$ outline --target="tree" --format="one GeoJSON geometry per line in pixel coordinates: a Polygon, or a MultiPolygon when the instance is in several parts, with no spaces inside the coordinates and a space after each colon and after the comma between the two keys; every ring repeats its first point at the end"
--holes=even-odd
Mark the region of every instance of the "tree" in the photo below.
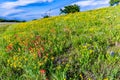
{"type": "Polygon", "coordinates": [[[74,5],[65,6],[64,9],[60,9],[61,14],[64,13],[66,14],[78,12],[80,11],[80,7],[78,5],[74,4],[74,5]]]}
{"type": "Polygon", "coordinates": [[[51,16],[48,15],[46,15],[42,18],[49,18],[51,16]]]}
{"type": "Polygon", "coordinates": [[[118,5],[120,1],[120,0],[110,0],[109,4],[110,2],[110,6],[114,6],[115,4],[118,5]]]}

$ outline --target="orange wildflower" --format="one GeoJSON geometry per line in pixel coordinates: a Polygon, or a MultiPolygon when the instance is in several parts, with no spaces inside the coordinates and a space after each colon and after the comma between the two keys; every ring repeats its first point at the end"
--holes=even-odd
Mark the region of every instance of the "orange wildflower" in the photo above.
{"type": "Polygon", "coordinates": [[[40,72],[41,74],[45,74],[47,72],[43,69],[41,69],[40,72]]]}
{"type": "Polygon", "coordinates": [[[38,51],[37,54],[38,52],[38,57],[42,57],[40,50],[38,50],[38,51]]]}
{"type": "Polygon", "coordinates": [[[9,44],[7,47],[7,52],[11,51],[13,48],[13,44],[9,44]]]}

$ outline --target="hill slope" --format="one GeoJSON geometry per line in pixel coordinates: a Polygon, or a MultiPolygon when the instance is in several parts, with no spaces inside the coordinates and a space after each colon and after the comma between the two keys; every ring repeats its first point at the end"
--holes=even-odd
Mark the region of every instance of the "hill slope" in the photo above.
{"type": "Polygon", "coordinates": [[[8,28],[2,35],[0,39],[1,43],[0,44],[0,58],[0,79],[8,79],[15,80],[13,79],[28,80],[34,80],[32,79],[41,80],[47,80],[45,79],[52,80],[104,80],[114,80],[112,79],[119,80],[120,78],[120,52],[119,48],[120,42],[120,13],[120,6],[116,6],[118,7],[113,7],[100,9],[86,12],[82,12],[68,15],[55,17],[39,20],[13,25],[8,28]]]}

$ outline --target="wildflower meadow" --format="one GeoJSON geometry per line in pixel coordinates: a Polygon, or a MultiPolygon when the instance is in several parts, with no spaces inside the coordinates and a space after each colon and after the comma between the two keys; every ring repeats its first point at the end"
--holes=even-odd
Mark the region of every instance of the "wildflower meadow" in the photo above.
{"type": "Polygon", "coordinates": [[[0,40],[0,80],[120,80],[120,6],[115,6],[117,7],[112,7],[93,10],[92,10],[85,12],[80,12],[72,14],[65,15],[37,20],[11,25],[4,27],[0,27],[0,40]]]}

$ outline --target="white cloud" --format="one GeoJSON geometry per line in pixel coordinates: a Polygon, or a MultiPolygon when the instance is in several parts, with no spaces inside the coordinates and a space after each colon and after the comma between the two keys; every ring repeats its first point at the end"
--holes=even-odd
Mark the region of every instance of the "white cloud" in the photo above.
{"type": "Polygon", "coordinates": [[[82,7],[91,6],[104,5],[109,3],[109,0],[87,0],[83,1],[79,1],[75,3],[72,4],[76,4],[82,7]]]}
{"type": "Polygon", "coordinates": [[[18,9],[9,9],[11,10],[7,11],[3,14],[0,15],[4,17],[9,15],[12,14],[17,13],[24,12],[24,10],[18,9]]]}
{"type": "Polygon", "coordinates": [[[1,8],[8,9],[12,9],[19,6],[25,6],[29,4],[36,3],[48,2],[52,2],[54,0],[18,0],[14,2],[7,2],[0,4],[1,8]]]}
{"type": "Polygon", "coordinates": [[[23,6],[25,6],[29,4],[36,3],[48,2],[52,2],[54,0],[18,0],[14,2],[5,2],[1,4],[0,3],[0,7],[1,9],[5,9],[5,10],[4,14],[0,14],[3,16],[4,16],[4,17],[9,15],[12,14],[23,12],[25,10],[20,9],[16,9],[16,7],[23,6]]]}

